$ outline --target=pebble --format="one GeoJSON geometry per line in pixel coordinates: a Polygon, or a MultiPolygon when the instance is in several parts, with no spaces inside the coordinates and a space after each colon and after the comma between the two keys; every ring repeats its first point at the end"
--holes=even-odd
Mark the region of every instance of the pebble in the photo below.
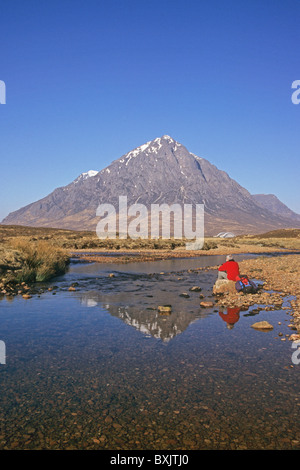
{"type": "Polygon", "coordinates": [[[214,306],[214,303],[212,302],[206,301],[202,301],[204,302],[200,302],[200,306],[204,308],[210,308],[214,306]]]}
{"type": "Polygon", "coordinates": [[[170,305],[161,305],[163,306],[158,306],[158,311],[161,313],[171,313],[172,309],[172,306],[170,305]]]}

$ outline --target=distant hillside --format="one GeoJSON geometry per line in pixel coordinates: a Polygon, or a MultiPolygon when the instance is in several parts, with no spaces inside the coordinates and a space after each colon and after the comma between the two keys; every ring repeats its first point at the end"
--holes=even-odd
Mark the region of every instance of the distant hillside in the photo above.
{"type": "Polygon", "coordinates": [[[273,194],[256,194],[252,196],[256,203],[262,207],[279,216],[285,217],[295,221],[296,222],[300,222],[300,215],[296,213],[290,209],[283,203],[273,194]]]}
{"type": "Polygon", "coordinates": [[[256,235],[253,236],[256,238],[291,238],[295,239],[296,238],[300,238],[300,229],[278,229],[280,230],[275,230],[260,234],[256,235]]]}

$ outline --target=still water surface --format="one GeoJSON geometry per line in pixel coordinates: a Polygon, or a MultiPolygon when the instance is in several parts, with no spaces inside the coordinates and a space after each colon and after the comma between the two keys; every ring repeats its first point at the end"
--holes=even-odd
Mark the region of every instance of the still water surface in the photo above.
{"type": "Polygon", "coordinates": [[[51,283],[55,288],[29,300],[17,298],[9,302],[4,298],[0,303],[0,339],[6,343],[6,365],[0,365],[0,448],[19,449],[171,449],[300,449],[299,410],[299,364],[291,367],[293,350],[289,341],[281,341],[277,333],[290,334],[288,311],[261,311],[256,315],[250,311],[219,311],[216,306],[210,309],[200,308],[199,292],[189,292],[191,286],[201,286],[205,300],[214,300],[210,293],[217,274],[208,267],[223,262],[224,257],[207,256],[200,259],[172,260],[156,262],[106,265],[79,263],[72,264],[68,273],[51,283]],[[267,320],[275,327],[272,332],[255,331],[250,325],[259,320],[267,320]],[[157,305],[172,304],[172,315],[159,315],[157,305]],[[74,292],[69,292],[68,287],[75,282],[79,283],[74,292]],[[208,269],[194,272],[201,265],[208,269]],[[189,297],[180,297],[185,292],[189,297]],[[113,272],[116,277],[107,276],[113,272]]]}

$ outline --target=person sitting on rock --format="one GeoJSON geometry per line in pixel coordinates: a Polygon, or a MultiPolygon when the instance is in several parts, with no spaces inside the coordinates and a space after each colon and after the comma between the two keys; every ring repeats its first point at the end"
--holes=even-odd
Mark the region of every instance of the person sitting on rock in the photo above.
{"type": "Polygon", "coordinates": [[[218,269],[218,279],[225,279],[235,281],[240,276],[238,263],[233,259],[232,255],[227,255],[226,258],[226,262],[221,265],[218,269]]]}

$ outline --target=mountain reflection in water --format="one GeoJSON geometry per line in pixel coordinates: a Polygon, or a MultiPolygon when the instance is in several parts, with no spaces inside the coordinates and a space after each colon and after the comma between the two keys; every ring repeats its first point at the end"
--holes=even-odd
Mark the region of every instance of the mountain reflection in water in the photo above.
{"type": "MultiPolygon", "coordinates": [[[[166,343],[186,330],[190,324],[217,311],[215,307],[209,308],[200,308],[200,295],[206,300],[213,300],[212,287],[216,278],[216,272],[209,269],[210,265],[221,264],[224,260],[224,256],[209,256],[196,259],[175,259],[162,262],[118,264],[108,265],[97,263],[72,266],[69,275],[70,280],[80,279],[80,290],[74,293],[83,305],[90,307],[98,306],[105,309],[109,314],[120,319],[145,335],[154,337],[166,343]],[[172,305],[171,314],[161,314],[158,310],[159,305],[172,305]],[[201,291],[189,291],[194,286],[198,286],[201,291]],[[109,277],[108,272],[113,272],[115,277],[109,277]],[[87,277],[83,277],[83,272],[87,277]]],[[[250,257],[238,255],[238,259],[250,257]]],[[[230,320],[230,316],[226,319],[230,320]]]]}
{"type": "Polygon", "coordinates": [[[106,310],[113,316],[120,318],[123,322],[133,327],[146,336],[151,336],[166,342],[170,340],[187,329],[189,325],[198,319],[206,317],[212,309],[205,311],[199,307],[199,295],[187,305],[187,298],[184,303],[179,297],[170,314],[163,314],[158,311],[157,306],[162,304],[152,298],[152,302],[146,297],[143,302],[135,302],[134,295],[129,295],[125,292],[110,295],[110,294],[105,295],[92,291],[80,294],[80,300],[83,305],[90,307],[100,306],[106,310]]]}

